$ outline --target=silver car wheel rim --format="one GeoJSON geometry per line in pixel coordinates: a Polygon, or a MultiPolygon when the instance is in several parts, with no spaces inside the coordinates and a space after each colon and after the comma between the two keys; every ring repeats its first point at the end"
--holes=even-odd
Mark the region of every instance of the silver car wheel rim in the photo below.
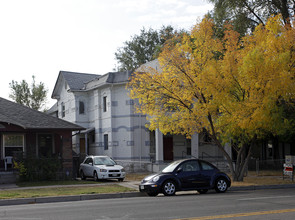
{"type": "Polygon", "coordinates": [[[169,182],[167,184],[166,182],[164,189],[167,194],[169,194],[169,195],[174,193],[175,191],[175,187],[173,183],[169,182]]]}
{"type": "Polygon", "coordinates": [[[219,180],[217,184],[218,189],[221,191],[225,191],[227,187],[227,185],[226,181],[222,180],[219,180]]]}

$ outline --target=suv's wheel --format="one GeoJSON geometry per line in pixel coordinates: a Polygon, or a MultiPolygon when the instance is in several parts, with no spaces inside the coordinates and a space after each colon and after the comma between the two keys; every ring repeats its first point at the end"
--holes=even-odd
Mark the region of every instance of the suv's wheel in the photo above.
{"type": "Polygon", "coordinates": [[[123,182],[124,180],[124,178],[119,178],[118,180],[119,182],[123,182]]]}
{"type": "Polygon", "coordinates": [[[165,182],[164,183],[162,187],[162,191],[165,196],[171,196],[175,195],[176,190],[176,186],[174,182],[175,181],[169,180],[165,182]]]}
{"type": "Polygon", "coordinates": [[[80,174],[80,176],[82,180],[85,180],[86,178],[86,176],[85,176],[83,171],[81,169],[80,174]]]}
{"type": "Polygon", "coordinates": [[[98,181],[99,180],[98,177],[97,172],[95,170],[93,175],[94,181],[98,181]]]}
{"type": "Polygon", "coordinates": [[[215,191],[219,193],[223,193],[227,191],[228,187],[228,183],[226,179],[222,177],[220,178],[218,178],[215,183],[215,191]]]}

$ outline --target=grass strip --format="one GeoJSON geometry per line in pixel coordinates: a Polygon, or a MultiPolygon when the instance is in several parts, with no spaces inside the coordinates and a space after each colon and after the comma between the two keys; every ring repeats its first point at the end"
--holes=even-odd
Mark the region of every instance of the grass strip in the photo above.
{"type": "Polygon", "coordinates": [[[22,187],[26,187],[43,186],[47,186],[62,185],[66,185],[89,184],[97,184],[99,183],[92,180],[93,181],[83,181],[71,180],[68,180],[64,181],[44,181],[26,182],[17,182],[17,186],[22,187]]]}
{"type": "Polygon", "coordinates": [[[112,185],[93,186],[89,186],[85,187],[81,186],[61,187],[41,188],[33,189],[17,189],[19,190],[13,189],[1,190],[0,193],[0,199],[5,199],[26,198],[42,197],[55,196],[76,195],[87,194],[94,194],[113,193],[130,192],[135,191],[135,190],[118,185],[114,184],[112,185]]]}

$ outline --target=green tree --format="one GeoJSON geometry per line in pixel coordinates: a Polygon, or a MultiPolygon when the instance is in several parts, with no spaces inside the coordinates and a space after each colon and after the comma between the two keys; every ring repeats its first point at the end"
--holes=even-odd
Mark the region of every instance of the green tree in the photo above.
{"type": "Polygon", "coordinates": [[[151,28],[147,30],[144,27],[141,31],[139,35],[134,35],[130,41],[125,41],[124,46],[119,48],[115,54],[116,59],[118,63],[118,71],[134,70],[146,62],[151,61],[158,57],[159,51],[160,53],[161,48],[166,40],[170,39],[177,33],[172,26],[164,26],[158,31],[151,28]]]}
{"type": "Polygon", "coordinates": [[[228,21],[232,22],[234,29],[243,35],[253,31],[257,25],[262,24],[264,25],[269,17],[273,15],[281,14],[283,20],[285,24],[290,24],[290,19],[294,16],[295,8],[295,0],[207,0],[215,5],[212,14],[215,21],[221,28],[224,23],[228,21]]]}
{"type": "Polygon", "coordinates": [[[45,107],[47,92],[48,92],[43,82],[40,82],[38,85],[35,81],[35,77],[33,74],[32,79],[31,87],[24,79],[20,82],[14,81],[13,79],[11,83],[9,83],[9,84],[11,91],[9,95],[9,97],[15,101],[15,102],[26,106],[36,110],[39,110],[45,107]]]}
{"type": "Polygon", "coordinates": [[[295,42],[295,31],[294,26],[284,26],[281,16],[269,18],[265,25],[259,25],[251,35],[240,38],[239,34],[228,25],[224,28],[225,32],[222,39],[215,37],[215,26],[212,20],[206,18],[199,24],[195,25],[191,33],[176,39],[177,44],[166,43],[158,59],[161,66],[161,72],[151,68],[144,68],[135,74],[129,84],[131,98],[138,99],[139,103],[136,107],[139,112],[151,116],[149,125],[152,130],[159,128],[164,134],[168,133],[181,134],[190,136],[197,132],[201,132],[205,129],[216,145],[223,153],[228,161],[234,181],[242,181],[252,149],[257,139],[263,138],[270,133],[276,135],[289,128],[292,119],[285,116],[282,106],[289,106],[294,108],[295,92],[295,52],[294,48],[295,42]],[[231,156],[226,152],[224,146],[230,141],[234,141],[237,154],[237,160],[234,167],[231,156]]]}

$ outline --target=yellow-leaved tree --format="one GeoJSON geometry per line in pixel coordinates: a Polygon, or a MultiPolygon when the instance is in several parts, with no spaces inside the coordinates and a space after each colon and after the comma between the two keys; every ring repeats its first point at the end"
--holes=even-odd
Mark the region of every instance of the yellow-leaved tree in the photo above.
{"type": "Polygon", "coordinates": [[[131,98],[138,99],[137,112],[148,115],[149,127],[153,130],[158,128],[164,133],[182,134],[189,137],[197,132],[201,132],[205,129],[217,146],[221,150],[228,161],[234,181],[242,181],[252,148],[256,140],[270,133],[277,135],[282,131],[290,128],[294,119],[286,116],[285,108],[294,108],[295,92],[295,34],[294,25],[285,26],[280,16],[270,18],[265,26],[259,25],[251,35],[240,38],[238,33],[234,31],[231,26],[227,25],[222,39],[216,37],[214,31],[214,22],[206,17],[199,23],[195,25],[190,34],[175,37],[166,43],[158,59],[161,67],[160,71],[150,68],[143,68],[134,74],[128,86],[131,98]],[[235,144],[233,148],[237,153],[237,160],[234,165],[231,157],[224,149],[225,143],[230,141],[235,144]]]}

